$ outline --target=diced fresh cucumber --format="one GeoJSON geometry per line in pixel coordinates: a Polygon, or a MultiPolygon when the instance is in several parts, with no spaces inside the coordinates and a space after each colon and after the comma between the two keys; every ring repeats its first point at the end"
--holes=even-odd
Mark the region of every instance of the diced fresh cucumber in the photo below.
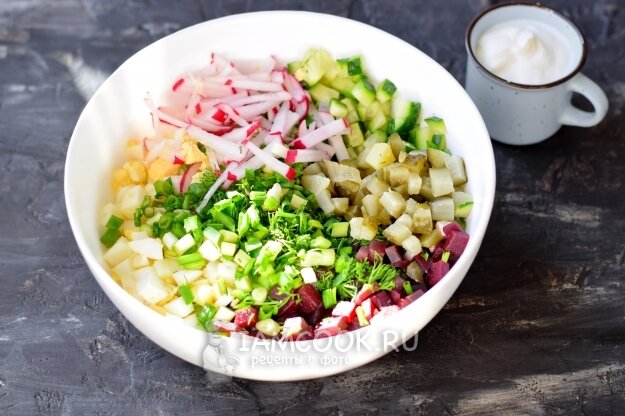
{"type": "Polygon", "coordinates": [[[342,75],[353,76],[363,75],[363,64],[361,56],[354,56],[354,57],[343,59],[338,59],[337,62],[339,68],[342,75]]]}
{"type": "Polygon", "coordinates": [[[337,99],[333,98],[331,98],[329,104],[329,112],[336,118],[342,118],[347,116],[348,110],[346,105],[337,99]]]}
{"type": "Polygon", "coordinates": [[[340,95],[338,91],[319,83],[309,89],[312,98],[322,106],[327,107],[329,104],[331,99],[338,99],[340,95]]]}
{"type": "Polygon", "coordinates": [[[397,89],[395,85],[389,80],[385,78],[378,86],[376,90],[376,94],[377,98],[380,102],[389,102],[392,98],[397,89]]]}
{"type": "Polygon", "coordinates": [[[337,77],[331,82],[330,87],[338,91],[343,95],[347,97],[353,97],[352,92],[355,85],[351,78],[347,77],[337,77]]]}
{"type": "Polygon", "coordinates": [[[444,150],[446,149],[446,136],[443,134],[433,134],[431,138],[427,143],[427,146],[435,149],[444,150]]]}
{"type": "Polygon", "coordinates": [[[303,81],[310,86],[317,84],[327,71],[332,69],[335,65],[335,63],[331,56],[326,50],[320,49],[311,49],[308,50],[300,67],[295,71],[294,75],[299,81],[303,81]]]}
{"type": "Polygon", "coordinates": [[[432,135],[431,130],[428,125],[422,126],[416,125],[409,135],[409,141],[419,150],[426,150],[428,147],[428,143],[430,140],[432,135]]]}
{"type": "Polygon", "coordinates": [[[371,104],[376,98],[376,93],[374,88],[366,79],[362,79],[355,85],[351,92],[354,97],[362,104],[367,105],[371,104]]]}
{"type": "Polygon", "coordinates": [[[388,101],[386,102],[380,102],[380,106],[382,113],[386,116],[390,118],[392,101],[388,101]]]}
{"type": "Polygon", "coordinates": [[[295,74],[298,69],[302,66],[302,62],[300,61],[294,61],[287,64],[287,69],[291,74],[295,74]]]}
{"type": "Polygon", "coordinates": [[[429,117],[424,120],[431,129],[433,135],[439,134],[442,135],[446,134],[447,130],[443,119],[436,116],[431,116],[433,117],[429,117]]]}
{"type": "Polygon", "coordinates": [[[385,115],[381,112],[378,112],[373,118],[368,121],[367,126],[369,130],[385,130],[386,132],[387,123],[388,121],[385,115]]]}
{"type": "Polygon", "coordinates": [[[348,235],[349,231],[349,223],[347,222],[340,222],[338,223],[333,223],[331,226],[331,237],[345,237],[348,235]]]}
{"type": "Polygon", "coordinates": [[[375,130],[368,136],[364,142],[364,148],[368,148],[372,146],[376,143],[382,143],[387,142],[388,138],[387,134],[382,130],[375,130]]]}
{"type": "Polygon", "coordinates": [[[391,109],[391,113],[394,123],[394,129],[401,137],[408,137],[410,132],[416,124],[420,113],[421,104],[417,102],[394,98],[391,109]]]}

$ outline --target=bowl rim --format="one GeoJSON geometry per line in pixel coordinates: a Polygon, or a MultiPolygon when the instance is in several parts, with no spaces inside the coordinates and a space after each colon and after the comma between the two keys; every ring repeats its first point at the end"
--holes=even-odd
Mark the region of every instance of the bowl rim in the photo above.
{"type": "MultiPolygon", "coordinates": [[[[467,273],[476,256],[486,231],[494,203],[496,176],[494,155],[487,129],[474,103],[455,78],[436,61],[411,44],[389,33],[368,24],[346,18],[323,13],[303,11],[279,10],[236,14],[201,22],[179,30],[144,47],[125,60],[102,84],[86,104],[77,121],[69,142],[64,169],[64,190],[66,209],[71,229],[80,251],[93,276],[122,315],[150,340],[179,358],[189,362],[189,359],[163,345],[138,327],[135,320],[125,314],[117,304],[118,301],[141,307],[143,312],[166,322],[167,318],[142,303],[117,284],[89,246],[81,230],[72,199],[73,192],[69,181],[76,150],[76,143],[81,137],[81,131],[88,122],[89,110],[108,87],[114,77],[142,55],[146,50],[160,47],[164,42],[172,42],[178,37],[206,26],[236,24],[240,21],[250,19],[262,19],[266,17],[281,18],[301,18],[314,19],[333,24],[355,28],[366,31],[372,31],[386,42],[397,43],[408,48],[422,59],[427,60],[441,71],[441,75],[464,95],[467,103],[479,118],[482,131],[475,134],[487,143],[488,157],[481,170],[486,170],[490,179],[485,185],[484,199],[480,203],[480,217],[474,219],[474,228],[466,250],[453,268],[449,272],[450,279],[444,279],[424,294],[423,298],[439,297],[451,286],[456,285],[444,299],[443,306],[455,292],[467,273]],[[114,300],[109,294],[108,290],[112,290],[119,298],[114,300]],[[466,267],[467,271],[460,275],[460,269],[466,267]]],[[[278,371],[268,377],[255,377],[253,373],[236,374],[237,377],[252,379],[274,381],[291,381],[323,377],[347,371],[366,364],[384,355],[388,350],[371,352],[365,359],[339,366],[332,366],[315,369],[316,374],[278,371]]],[[[358,331],[378,332],[381,326],[371,325],[358,331]]],[[[440,312],[442,308],[435,311],[426,311],[429,317],[424,326],[440,312]]],[[[406,331],[414,335],[424,327],[423,326],[406,331]]],[[[353,336],[356,331],[350,331],[335,337],[353,336]]],[[[206,333],[198,329],[189,328],[204,337],[206,333]]],[[[406,339],[402,340],[391,347],[400,346],[406,339]]],[[[299,341],[313,344],[319,340],[299,341]]],[[[416,302],[405,309],[415,308],[416,302]]],[[[401,310],[394,319],[406,311],[401,310]]],[[[224,337],[224,342],[228,342],[229,338],[224,337]]]]}

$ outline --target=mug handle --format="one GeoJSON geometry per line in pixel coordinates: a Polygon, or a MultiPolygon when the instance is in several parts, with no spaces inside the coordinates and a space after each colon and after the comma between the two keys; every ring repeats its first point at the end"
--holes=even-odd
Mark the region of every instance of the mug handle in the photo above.
{"type": "Polygon", "coordinates": [[[578,109],[570,103],[565,109],[560,119],[561,124],[566,125],[582,127],[590,127],[599,123],[606,115],[608,108],[608,100],[602,89],[593,81],[584,75],[580,73],[567,83],[568,90],[578,93],[584,96],[590,101],[594,108],[594,112],[589,112],[578,109]]]}

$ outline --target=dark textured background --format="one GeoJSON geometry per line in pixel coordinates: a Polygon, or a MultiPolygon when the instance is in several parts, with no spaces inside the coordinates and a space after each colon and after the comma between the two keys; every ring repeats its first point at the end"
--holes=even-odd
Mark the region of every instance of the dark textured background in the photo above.
{"type": "Polygon", "coordinates": [[[592,129],[564,128],[550,141],[523,149],[494,144],[498,175],[497,194],[491,223],[479,255],[462,286],[442,312],[421,333],[417,351],[392,353],[366,366],[331,378],[295,383],[263,383],[219,377],[192,366],[163,351],[126,322],[101,291],[82,260],[68,226],[63,199],[63,162],[72,127],[94,86],[134,52],[161,37],[192,24],[228,14],[267,9],[301,9],[327,12],[370,23],[406,40],[436,59],[463,83],[465,60],[463,33],[469,19],[489,1],[382,1],[304,1],[0,0],[0,414],[21,415],[145,414],[151,415],[315,413],[320,414],[625,414],[625,273],[624,200],[625,0],[548,1],[573,18],[587,35],[590,51],[584,72],[599,83],[610,97],[611,109],[605,121],[592,129]]]}

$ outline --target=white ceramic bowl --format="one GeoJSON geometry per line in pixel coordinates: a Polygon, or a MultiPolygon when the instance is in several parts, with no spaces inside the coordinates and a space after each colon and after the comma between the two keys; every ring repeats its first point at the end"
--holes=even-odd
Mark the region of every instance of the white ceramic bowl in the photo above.
{"type": "Polygon", "coordinates": [[[236,15],[210,21],[187,28],[158,41],[135,54],[107,79],[86,106],[78,121],[69,145],[65,173],[65,196],[70,223],[80,250],[94,276],[109,298],[130,322],[162,348],[187,361],[210,370],[250,379],[275,380],[295,380],[327,376],[368,363],[413,337],[440,311],[462,281],[475,257],[482,240],[490,217],[495,192],[495,168],[492,146],[481,116],[467,94],[451,75],[433,60],[406,42],[373,27],[340,17],[304,12],[280,11],[236,15]],[[285,61],[301,58],[309,47],[323,47],[339,58],[361,53],[372,80],[390,79],[397,85],[400,96],[421,101],[425,115],[434,114],[444,117],[448,130],[448,144],[453,152],[464,157],[469,178],[468,191],[473,195],[475,202],[468,224],[470,240],[465,252],[446,277],[417,301],[381,323],[328,339],[293,343],[287,348],[271,343],[249,342],[250,338],[212,336],[154,312],[124,291],[107,273],[98,234],[99,211],[112,197],[109,184],[113,168],[121,166],[124,146],[128,138],[151,133],[150,118],[142,100],[148,90],[156,99],[182,70],[203,66],[213,51],[232,58],[258,58],[273,54],[285,61]]]}

